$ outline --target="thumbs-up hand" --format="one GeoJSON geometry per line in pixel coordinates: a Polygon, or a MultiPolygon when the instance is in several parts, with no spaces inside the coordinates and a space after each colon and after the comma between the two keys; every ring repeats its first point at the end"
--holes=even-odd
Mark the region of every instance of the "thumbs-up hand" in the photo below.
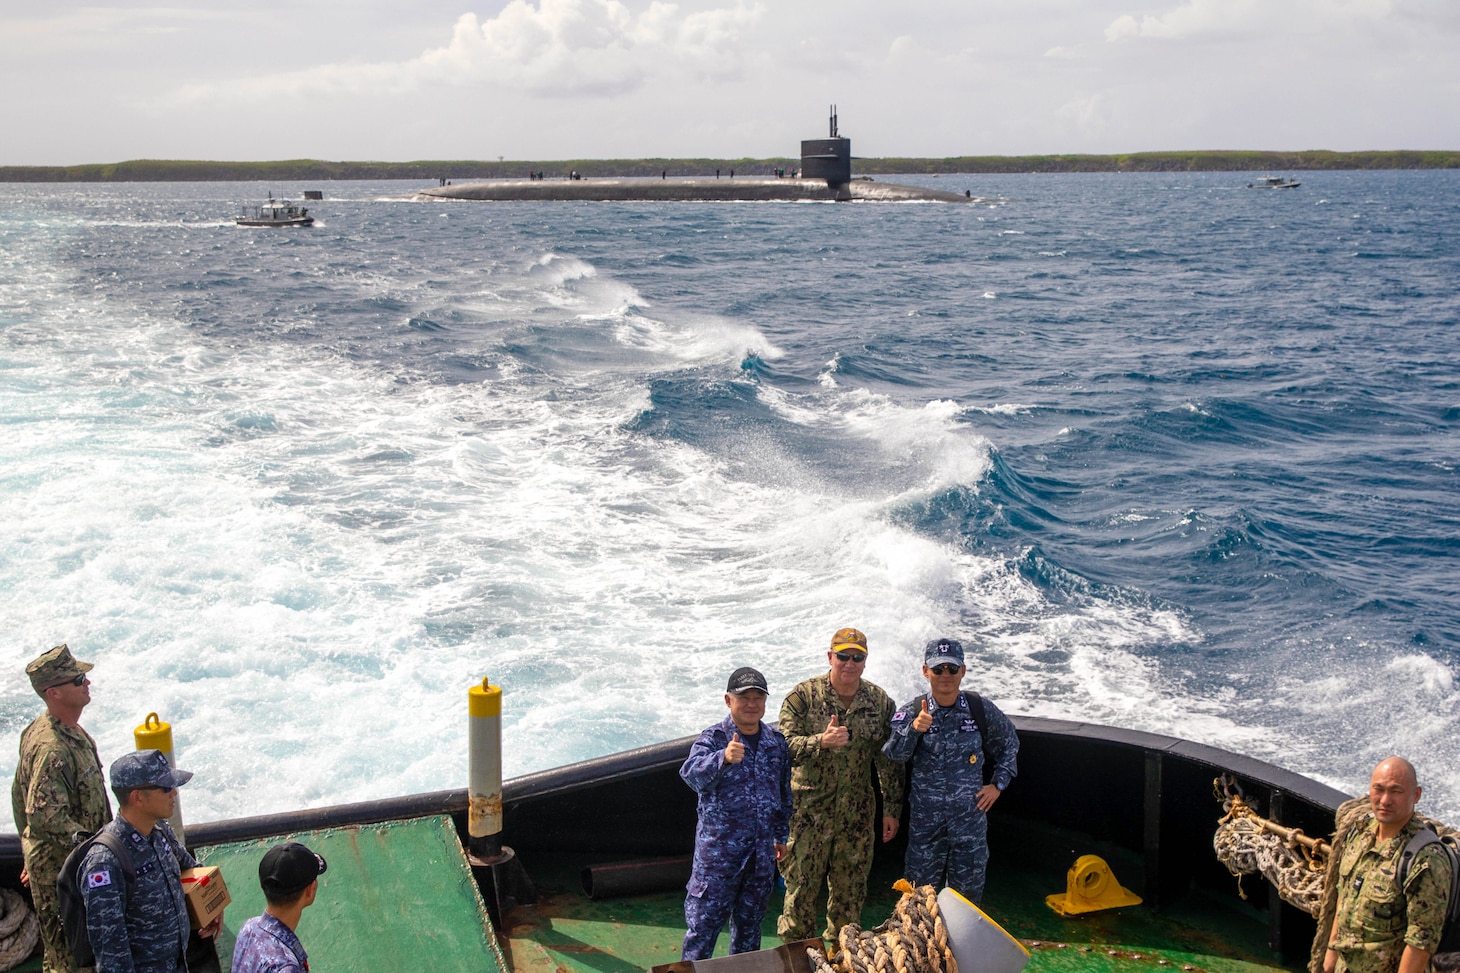
{"type": "Polygon", "coordinates": [[[838,725],[838,718],[834,713],[820,738],[821,748],[834,750],[841,749],[849,744],[849,728],[838,725]]]}
{"type": "Polygon", "coordinates": [[[926,733],[932,725],[932,716],[928,709],[926,697],[921,700],[921,710],[912,722],[912,728],[920,733],[926,733]]]}
{"type": "Polygon", "coordinates": [[[732,735],[732,739],[727,745],[724,751],[724,762],[730,764],[740,764],[743,760],[745,751],[745,747],[737,732],[732,735]]]}

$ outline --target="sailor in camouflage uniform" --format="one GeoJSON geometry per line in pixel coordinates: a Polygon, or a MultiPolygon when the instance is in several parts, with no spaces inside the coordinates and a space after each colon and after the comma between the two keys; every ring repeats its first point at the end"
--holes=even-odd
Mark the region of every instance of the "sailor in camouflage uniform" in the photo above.
{"type": "Polygon", "coordinates": [[[237,934],[231,965],[231,973],[309,973],[307,952],[296,933],[304,910],[315,902],[319,889],[319,878],[328,868],[324,858],[298,842],[287,842],[275,846],[265,853],[259,864],[260,886],[267,902],[264,913],[245,922],[237,934]]]}
{"type": "MultiPolygon", "coordinates": [[[[92,845],[82,862],[80,883],[86,908],[88,934],[97,959],[97,973],[186,973],[190,924],[180,880],[180,869],[198,866],[167,823],[176,806],[176,788],[191,779],[192,773],[171,768],[160,750],[130,752],[111,764],[111,785],[119,804],[119,817],[105,827],[129,850],[136,875],[130,889],[115,854],[103,844],[92,845]]],[[[221,916],[199,934],[213,937],[221,927],[221,916]]]]}
{"type": "Polygon", "coordinates": [[[25,860],[25,873],[36,907],[44,954],[44,973],[69,973],[77,968],[61,927],[56,890],[57,876],[78,832],[93,833],[112,818],[96,744],[78,722],[82,711],[90,701],[90,681],[86,675],[94,665],[76,660],[65,643],[48,650],[25,668],[35,691],[45,700],[47,709],[23,732],[12,792],[13,813],[25,860]]]}
{"type": "Polygon", "coordinates": [[[760,949],[761,928],[776,875],[776,862],[784,856],[792,807],[789,752],[783,735],[762,721],[768,692],[765,677],[752,667],[741,667],[730,676],[725,697],[730,716],[700,733],[679,773],[699,795],[694,861],[685,904],[687,931],[682,949],[684,960],[710,959],[721,928],[730,919],[730,954],[760,949]]]}
{"type": "Polygon", "coordinates": [[[1451,882],[1449,861],[1435,844],[1416,854],[1402,888],[1397,885],[1397,870],[1403,850],[1422,825],[1413,811],[1422,792],[1412,765],[1401,757],[1390,757],[1380,763],[1372,773],[1369,795],[1372,817],[1361,818],[1346,833],[1337,873],[1337,905],[1323,965],[1324,973],[1422,973],[1439,943],[1451,882]]]}
{"type": "Polygon", "coordinates": [[[956,639],[936,639],[926,645],[923,671],[931,690],[904,705],[894,714],[884,754],[900,763],[913,762],[909,792],[910,816],[904,875],[914,885],[950,886],[974,903],[981,902],[989,853],[987,841],[987,812],[1017,774],[1018,736],[1012,723],[989,699],[976,698],[983,714],[975,716],[969,696],[959,690],[966,671],[963,647],[956,639]],[[983,782],[986,762],[990,770],[989,783],[983,782]],[[987,740],[980,729],[979,718],[987,726],[987,740]]]}
{"type": "Polygon", "coordinates": [[[786,736],[792,759],[792,792],[794,805],[788,851],[780,866],[786,886],[784,910],[778,921],[778,935],[786,942],[814,937],[819,898],[825,891],[827,922],[823,935],[833,941],[843,925],[860,921],[875,833],[886,843],[896,836],[904,795],[904,770],[880,751],[888,735],[894,705],[882,689],[861,678],[867,655],[867,638],[857,629],[843,628],[833,636],[828,673],[799,683],[786,698],[780,711],[779,730],[786,736]],[[875,768],[884,812],[879,827],[872,778],[875,768]]]}

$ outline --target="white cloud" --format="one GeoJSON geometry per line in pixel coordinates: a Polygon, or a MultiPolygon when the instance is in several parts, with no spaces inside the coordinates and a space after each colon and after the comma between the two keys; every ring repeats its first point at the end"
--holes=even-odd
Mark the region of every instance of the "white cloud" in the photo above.
{"type": "Polygon", "coordinates": [[[405,94],[431,86],[496,87],[545,96],[610,96],[686,75],[698,80],[731,78],[739,74],[744,56],[744,31],[759,20],[765,8],[738,0],[735,6],[681,14],[678,5],[654,0],[638,14],[619,0],[512,0],[494,17],[484,20],[470,12],[457,19],[447,43],[406,61],[365,64],[332,64],[225,84],[211,83],[184,87],[178,94],[180,100],[196,102],[227,95],[253,100],[309,94],[405,94]]]}
{"type": "Polygon", "coordinates": [[[1172,40],[1208,35],[1242,35],[1301,32],[1347,26],[1367,21],[1381,20],[1391,15],[1395,4],[1389,0],[1295,0],[1277,4],[1260,0],[1188,0],[1163,14],[1122,14],[1105,29],[1106,40],[1113,42],[1133,38],[1172,40]]]}
{"type": "Polygon", "coordinates": [[[135,44],[139,36],[174,35],[196,28],[229,23],[230,15],[226,13],[182,8],[118,7],[86,6],[74,9],[47,9],[43,14],[12,17],[0,16],[0,48],[13,55],[56,57],[78,52],[125,51],[135,44]]]}
{"type": "Polygon", "coordinates": [[[1086,136],[1103,134],[1111,125],[1113,118],[1113,110],[1108,98],[1102,94],[1079,96],[1067,102],[1056,111],[1056,116],[1062,124],[1086,136]]]}

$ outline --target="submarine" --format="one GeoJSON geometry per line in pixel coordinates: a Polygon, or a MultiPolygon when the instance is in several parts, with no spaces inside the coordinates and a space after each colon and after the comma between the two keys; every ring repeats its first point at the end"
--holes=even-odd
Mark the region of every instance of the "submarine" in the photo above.
{"type": "Polygon", "coordinates": [[[670,176],[666,171],[659,177],[626,177],[586,178],[574,172],[559,178],[496,179],[457,184],[446,184],[421,190],[412,197],[418,200],[518,201],[529,200],[566,201],[917,202],[968,203],[978,200],[970,192],[958,193],[878,181],[851,175],[851,139],[839,134],[836,107],[831,106],[829,137],[801,141],[800,170],[788,175],[733,175],[728,179],[670,176]]]}

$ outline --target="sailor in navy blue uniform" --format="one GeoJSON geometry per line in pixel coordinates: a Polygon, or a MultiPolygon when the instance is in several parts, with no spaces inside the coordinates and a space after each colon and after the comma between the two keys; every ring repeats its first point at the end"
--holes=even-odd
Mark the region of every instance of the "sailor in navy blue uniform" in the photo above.
{"type": "Polygon", "coordinates": [[[776,729],[762,722],[768,693],[765,677],[752,667],[741,667],[731,674],[724,699],[731,715],[700,733],[679,773],[699,795],[694,861],[685,904],[687,931],[682,949],[684,960],[710,959],[721,928],[730,919],[731,954],[760,949],[761,930],[776,872],[776,862],[785,855],[792,804],[790,782],[791,766],[786,741],[776,729]]]}
{"type": "MultiPolygon", "coordinates": [[[[129,853],[136,874],[129,886],[116,855],[101,842],[92,846],[83,860],[80,875],[89,936],[96,958],[96,973],[187,973],[186,950],[191,932],[180,879],[180,870],[198,865],[166,822],[176,808],[177,788],[188,781],[192,773],[171,768],[160,750],[130,752],[110,765],[110,780],[119,805],[119,816],[103,828],[118,836],[129,853]]],[[[221,927],[221,915],[199,934],[214,937],[221,927]]]]}
{"type": "Polygon", "coordinates": [[[328,869],[324,858],[299,842],[287,842],[270,848],[261,859],[259,867],[260,886],[266,899],[265,913],[245,921],[237,936],[231,964],[232,973],[308,973],[309,967],[307,953],[296,933],[304,910],[315,902],[319,887],[318,877],[328,869]]]}
{"type": "Polygon", "coordinates": [[[963,645],[955,639],[939,639],[927,644],[923,669],[931,690],[907,703],[894,714],[884,753],[897,762],[913,762],[909,792],[910,818],[904,876],[915,885],[950,886],[976,904],[982,899],[988,857],[987,812],[1017,774],[1018,736],[1012,723],[991,701],[960,689],[965,672],[963,645]]]}

